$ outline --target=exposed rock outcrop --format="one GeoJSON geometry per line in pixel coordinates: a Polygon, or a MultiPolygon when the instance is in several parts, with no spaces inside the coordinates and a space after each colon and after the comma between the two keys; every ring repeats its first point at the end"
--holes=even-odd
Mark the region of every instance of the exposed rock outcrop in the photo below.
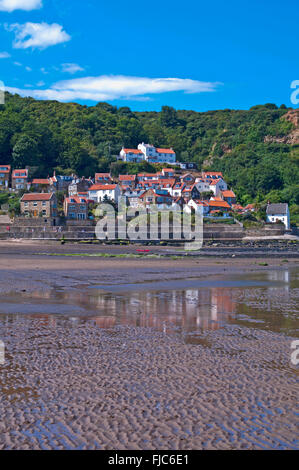
{"type": "Polygon", "coordinates": [[[287,120],[287,121],[292,123],[293,124],[295,128],[287,135],[281,137],[269,136],[271,135],[265,136],[264,141],[266,143],[270,143],[274,142],[278,143],[282,143],[290,145],[295,145],[299,144],[299,110],[290,110],[285,114],[283,115],[281,119],[287,120]]]}

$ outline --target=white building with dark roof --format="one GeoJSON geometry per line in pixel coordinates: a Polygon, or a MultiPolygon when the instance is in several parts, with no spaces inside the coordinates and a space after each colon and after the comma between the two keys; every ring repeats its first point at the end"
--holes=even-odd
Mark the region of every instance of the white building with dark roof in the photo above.
{"type": "Polygon", "coordinates": [[[287,203],[277,203],[275,204],[269,204],[267,205],[266,214],[266,221],[269,223],[277,223],[278,221],[282,222],[285,226],[288,231],[290,228],[290,217],[289,208],[287,203]]]}

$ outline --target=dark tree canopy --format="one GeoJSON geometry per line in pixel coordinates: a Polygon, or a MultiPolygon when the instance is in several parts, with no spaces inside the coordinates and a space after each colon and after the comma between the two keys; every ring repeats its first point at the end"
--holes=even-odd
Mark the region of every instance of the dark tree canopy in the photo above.
{"type": "Polygon", "coordinates": [[[285,105],[278,107],[270,103],[254,106],[248,111],[227,109],[218,111],[200,112],[177,110],[168,106],[163,106],[161,112],[134,112],[125,106],[118,108],[107,103],[99,103],[95,106],[89,107],[73,103],[60,103],[56,101],[39,101],[6,93],[6,104],[0,106],[0,163],[10,164],[14,167],[34,166],[36,170],[35,176],[44,177],[52,173],[53,169],[66,173],[75,172],[80,175],[91,176],[97,171],[109,171],[111,163],[113,173],[148,171],[152,169],[151,165],[144,163],[140,165],[125,165],[115,162],[122,146],[135,148],[141,142],[147,142],[159,147],[173,147],[177,154],[178,160],[196,162],[199,168],[222,171],[225,178],[237,193],[238,201],[245,204],[254,201],[261,202],[271,198],[274,202],[288,202],[293,208],[294,214],[299,203],[299,145],[288,145],[283,138],[293,130],[294,125],[283,117],[288,111],[285,105]]]}

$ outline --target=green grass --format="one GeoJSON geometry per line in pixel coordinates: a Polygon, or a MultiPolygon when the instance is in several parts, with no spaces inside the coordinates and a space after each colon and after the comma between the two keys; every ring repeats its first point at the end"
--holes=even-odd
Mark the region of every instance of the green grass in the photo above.
{"type": "Polygon", "coordinates": [[[160,255],[152,254],[147,255],[139,254],[119,254],[99,253],[95,253],[91,254],[85,253],[36,253],[39,255],[54,256],[75,257],[90,257],[111,258],[156,258],[158,259],[162,257],[160,255]]]}

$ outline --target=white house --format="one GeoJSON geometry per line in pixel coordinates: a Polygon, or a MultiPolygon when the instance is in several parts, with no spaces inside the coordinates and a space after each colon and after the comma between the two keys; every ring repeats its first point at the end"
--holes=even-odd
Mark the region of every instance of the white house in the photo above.
{"type": "Polygon", "coordinates": [[[172,187],[172,191],[171,189],[170,194],[174,197],[181,197],[182,195],[182,191],[184,190],[185,186],[185,184],[180,182],[176,182],[172,187]]]}
{"type": "Polygon", "coordinates": [[[153,163],[167,163],[172,164],[176,163],[176,155],[173,149],[157,148],[149,144],[142,143],[138,145],[138,149],[130,149],[122,148],[120,155],[120,159],[126,162],[140,162],[144,160],[153,163]]]}
{"type": "Polygon", "coordinates": [[[175,163],[176,161],[176,155],[172,148],[168,149],[162,148],[156,148],[152,145],[143,143],[138,145],[138,149],[141,150],[145,157],[145,160],[155,163],[155,162],[164,163],[175,163]]]}
{"type": "Polygon", "coordinates": [[[121,192],[119,185],[115,184],[95,184],[89,188],[88,195],[89,193],[89,199],[92,200],[97,203],[103,202],[105,196],[109,199],[115,202],[119,202],[118,201],[119,196],[120,198],[121,192]]]}
{"type": "Polygon", "coordinates": [[[140,162],[144,160],[144,155],[140,150],[134,149],[130,149],[122,148],[121,152],[120,153],[120,159],[124,161],[125,162],[140,162]]]}
{"type": "Polygon", "coordinates": [[[202,201],[191,199],[190,199],[184,209],[185,212],[187,213],[191,213],[193,209],[196,213],[200,213],[202,211],[203,216],[207,215],[209,212],[209,206],[207,202],[206,201],[202,201]]]}
{"type": "Polygon", "coordinates": [[[227,190],[227,186],[226,182],[222,179],[216,179],[214,180],[210,180],[209,185],[209,191],[212,191],[216,197],[217,196],[219,195],[221,191],[223,191],[227,190]]]}
{"type": "Polygon", "coordinates": [[[210,186],[208,181],[204,179],[198,178],[196,178],[195,183],[196,187],[200,193],[205,192],[209,192],[210,190],[210,186]]]}
{"type": "Polygon", "coordinates": [[[140,204],[139,203],[139,197],[142,193],[144,191],[133,190],[129,190],[129,189],[123,193],[123,197],[127,198],[126,199],[127,204],[129,207],[138,208],[140,204]]]}
{"type": "Polygon", "coordinates": [[[280,221],[284,223],[286,229],[290,229],[290,216],[288,204],[284,203],[279,203],[277,204],[269,204],[267,205],[266,214],[266,221],[269,223],[274,223],[278,221],[280,221]]]}

